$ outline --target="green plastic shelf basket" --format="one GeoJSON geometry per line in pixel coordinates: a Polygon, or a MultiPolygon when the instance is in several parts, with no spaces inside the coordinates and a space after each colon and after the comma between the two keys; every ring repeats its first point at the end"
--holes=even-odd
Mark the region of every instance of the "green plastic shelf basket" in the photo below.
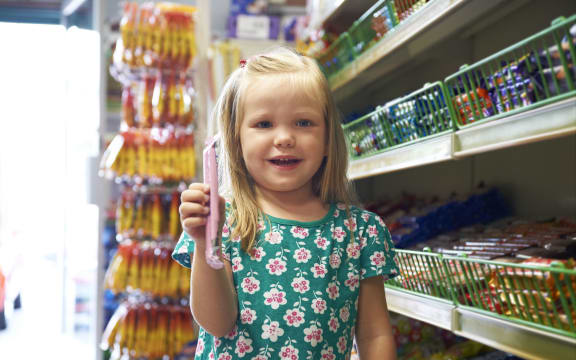
{"type": "Polygon", "coordinates": [[[564,263],[557,262],[547,265],[507,263],[454,256],[448,256],[435,253],[397,249],[397,262],[400,269],[400,275],[386,282],[387,286],[403,291],[451,301],[457,306],[499,318],[576,339],[576,268],[567,269],[564,263]]]}
{"type": "Polygon", "coordinates": [[[449,282],[451,279],[447,272],[447,268],[444,263],[443,256],[435,253],[396,249],[396,261],[401,273],[394,278],[387,281],[385,285],[423,295],[429,296],[446,300],[453,301],[452,291],[452,287],[449,282]]]}
{"type": "Polygon", "coordinates": [[[344,131],[347,136],[351,157],[355,159],[364,157],[440,135],[453,131],[455,127],[454,122],[453,108],[446,102],[447,94],[445,87],[442,82],[434,82],[408,95],[388,103],[383,107],[352,122],[343,126],[344,131]]]}
{"type": "Polygon", "coordinates": [[[354,47],[355,52],[359,55],[368,49],[385,36],[388,32],[392,30],[397,23],[397,20],[392,0],[379,0],[357,20],[353,24],[348,31],[354,47]]]}
{"type": "Polygon", "coordinates": [[[464,65],[460,71],[448,77],[445,81],[457,118],[458,127],[463,128],[471,125],[493,120],[552,103],[576,95],[575,47],[576,41],[576,14],[568,18],[559,18],[553,21],[551,27],[470,66],[464,65]]]}
{"type": "Polygon", "coordinates": [[[410,17],[412,14],[424,6],[424,5],[433,0],[390,0],[391,6],[395,13],[396,20],[396,24],[398,24],[410,17]]]}
{"type": "Polygon", "coordinates": [[[340,35],[325,51],[318,55],[316,59],[325,75],[329,78],[330,77],[338,72],[356,59],[356,54],[353,48],[352,42],[347,32],[340,35]]]}

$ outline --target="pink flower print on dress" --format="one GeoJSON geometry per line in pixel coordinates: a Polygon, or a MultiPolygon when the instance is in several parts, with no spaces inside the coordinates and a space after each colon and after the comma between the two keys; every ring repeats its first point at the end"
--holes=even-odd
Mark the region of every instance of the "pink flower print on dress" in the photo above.
{"type": "Polygon", "coordinates": [[[367,212],[363,212],[361,216],[364,221],[367,222],[368,222],[370,218],[370,214],[367,212]]]}
{"type": "Polygon", "coordinates": [[[213,360],[215,357],[213,350],[209,353],[209,359],[213,360]]]}
{"type": "Polygon", "coordinates": [[[226,224],[224,224],[222,230],[222,237],[224,238],[228,238],[230,235],[230,229],[228,225],[226,224]]]}
{"type": "Polygon", "coordinates": [[[271,342],[276,342],[278,339],[278,337],[283,335],[284,331],[280,326],[279,322],[275,321],[273,321],[269,323],[271,324],[264,324],[262,327],[262,336],[261,334],[262,339],[270,339],[271,342]]]}
{"type": "Polygon", "coordinates": [[[335,333],[338,329],[340,325],[338,319],[333,317],[329,320],[329,328],[331,331],[335,333]]]}
{"type": "Polygon", "coordinates": [[[286,266],[286,262],[280,258],[273,258],[268,261],[268,263],[266,267],[271,275],[275,275],[279,276],[287,270],[286,266]]]}
{"type": "Polygon", "coordinates": [[[265,224],[263,219],[259,219],[258,223],[257,224],[257,230],[260,231],[265,230],[266,228],[265,224]]]}
{"type": "Polygon", "coordinates": [[[296,277],[298,278],[294,278],[291,284],[293,288],[294,291],[303,294],[309,290],[310,289],[309,285],[309,281],[302,277],[296,277]]]}
{"type": "Polygon", "coordinates": [[[321,342],[323,338],[322,335],[322,329],[318,329],[316,325],[313,325],[308,328],[304,329],[304,333],[305,335],[304,340],[309,343],[314,347],[320,342],[321,342]]]}
{"type": "Polygon", "coordinates": [[[264,355],[258,355],[254,357],[253,356],[251,360],[268,360],[268,358],[264,355]]]}
{"type": "Polygon", "coordinates": [[[218,360],[230,360],[232,359],[232,355],[227,352],[223,352],[225,353],[221,353],[218,357],[218,360]]]}
{"type": "Polygon", "coordinates": [[[235,351],[238,355],[239,357],[243,357],[248,353],[252,352],[253,350],[251,343],[252,345],[252,339],[246,338],[242,335],[240,335],[236,343],[236,347],[235,351]]]}
{"type": "Polygon", "coordinates": [[[222,342],[220,338],[214,338],[214,345],[216,348],[221,347],[219,346],[223,343],[222,342]]]}
{"type": "Polygon", "coordinates": [[[340,213],[340,210],[336,209],[333,214],[334,219],[335,218],[338,218],[340,213]]]}
{"type": "Polygon", "coordinates": [[[327,307],[326,301],[322,299],[316,298],[312,300],[312,307],[314,311],[314,313],[321,314],[322,314],[326,311],[327,307]]]}
{"type": "Polygon", "coordinates": [[[344,224],[349,231],[355,231],[357,226],[356,221],[354,218],[350,218],[352,219],[348,219],[344,220],[344,224]]]}
{"type": "Polygon", "coordinates": [[[299,350],[290,345],[287,346],[283,346],[280,351],[281,360],[299,360],[298,356],[299,350]]]}
{"type": "Polygon", "coordinates": [[[369,225],[368,228],[368,233],[369,237],[377,237],[379,232],[378,232],[376,225],[369,225]]]}
{"type": "Polygon", "coordinates": [[[313,273],[314,278],[324,278],[327,272],[324,264],[321,264],[315,263],[311,270],[313,273]]]}
{"type": "Polygon", "coordinates": [[[260,281],[252,276],[249,277],[245,278],[244,278],[242,282],[241,286],[244,292],[252,294],[260,290],[260,281]]]}
{"type": "Polygon", "coordinates": [[[368,242],[366,237],[360,237],[360,245],[361,249],[363,249],[367,246],[368,242]]]}
{"type": "Polygon", "coordinates": [[[241,323],[244,324],[252,324],[254,320],[258,319],[257,318],[256,311],[248,308],[246,308],[241,311],[240,315],[241,323]]]}
{"type": "Polygon", "coordinates": [[[309,234],[308,230],[299,226],[292,226],[290,230],[294,238],[305,239],[309,234]]]}
{"type": "Polygon", "coordinates": [[[346,307],[341,308],[339,312],[339,316],[341,320],[345,323],[348,321],[350,314],[350,312],[348,306],[344,306],[346,307]]]}
{"type": "Polygon", "coordinates": [[[266,254],[266,253],[263,248],[263,247],[252,248],[250,255],[252,259],[258,262],[260,262],[262,259],[266,254]]]}
{"type": "Polygon", "coordinates": [[[384,255],[384,253],[380,251],[377,252],[375,252],[371,257],[370,255],[371,264],[376,266],[379,267],[385,265],[386,261],[384,255]]]}
{"type": "Polygon", "coordinates": [[[243,270],[244,268],[241,262],[241,258],[239,257],[234,257],[232,260],[232,268],[233,272],[237,272],[243,270]]]}
{"type": "Polygon", "coordinates": [[[339,353],[342,354],[346,351],[347,345],[347,339],[343,336],[342,335],[339,339],[337,344],[338,350],[339,353]]]}
{"type": "Polygon", "coordinates": [[[295,251],[293,256],[297,263],[307,263],[310,258],[311,258],[311,251],[305,248],[301,248],[295,251]]]}
{"type": "Polygon", "coordinates": [[[346,210],[346,207],[344,203],[338,203],[337,206],[338,209],[342,210],[346,210]]]}
{"type": "Polygon", "coordinates": [[[353,242],[355,243],[349,243],[347,246],[346,250],[349,257],[354,259],[358,259],[360,256],[361,248],[361,244],[357,242],[353,242]]]}
{"type": "Polygon", "coordinates": [[[329,261],[330,266],[334,269],[335,269],[339,267],[341,263],[341,259],[340,255],[336,253],[332,253],[330,256],[329,261]]]}
{"type": "Polygon", "coordinates": [[[317,247],[323,250],[326,250],[329,243],[327,239],[324,237],[322,237],[318,236],[314,241],[317,247]]]}
{"type": "Polygon", "coordinates": [[[321,352],[321,359],[324,360],[333,360],[335,359],[335,355],[333,352],[333,348],[331,347],[326,348],[328,349],[323,349],[321,352]]]}
{"type": "Polygon", "coordinates": [[[385,227],[386,226],[384,222],[381,217],[377,216],[376,215],[376,219],[379,224],[383,227],[385,227]]]}
{"type": "Polygon", "coordinates": [[[283,305],[287,303],[286,296],[285,298],[286,293],[278,290],[276,288],[272,288],[271,290],[264,293],[265,300],[265,304],[269,306],[273,309],[278,309],[280,305],[283,305]]]}
{"type": "Polygon", "coordinates": [[[200,354],[202,353],[205,347],[204,337],[199,337],[197,344],[196,351],[195,353],[199,355],[200,354]]]}
{"type": "Polygon", "coordinates": [[[299,327],[300,325],[304,323],[304,313],[297,309],[290,309],[288,310],[287,310],[283,318],[289,326],[299,327]]]}
{"type": "Polygon", "coordinates": [[[272,244],[279,244],[282,242],[283,238],[281,233],[280,232],[272,231],[266,233],[265,238],[266,241],[272,244]]]}
{"type": "Polygon", "coordinates": [[[236,325],[233,330],[228,333],[225,337],[227,339],[231,340],[235,338],[238,334],[238,329],[236,325]]]}
{"type": "Polygon", "coordinates": [[[329,298],[333,300],[339,297],[339,289],[336,283],[332,282],[331,281],[328,285],[327,291],[329,298]]]}
{"type": "Polygon", "coordinates": [[[230,256],[230,254],[226,252],[222,252],[222,257],[228,261],[229,262],[231,261],[230,256]]]}
{"type": "Polygon", "coordinates": [[[337,242],[342,242],[346,236],[346,232],[341,228],[343,227],[336,227],[333,231],[333,235],[332,233],[333,238],[335,238],[337,242]]]}
{"type": "Polygon", "coordinates": [[[359,288],[359,275],[352,272],[350,272],[347,274],[348,278],[349,279],[345,280],[345,285],[351,290],[349,291],[354,291],[358,286],[359,288]]]}

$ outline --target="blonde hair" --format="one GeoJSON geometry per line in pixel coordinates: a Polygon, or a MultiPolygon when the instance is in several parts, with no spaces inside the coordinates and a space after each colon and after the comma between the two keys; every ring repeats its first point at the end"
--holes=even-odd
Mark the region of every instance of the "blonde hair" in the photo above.
{"type": "Polygon", "coordinates": [[[254,184],[245,164],[241,150],[240,134],[243,112],[243,101],[246,89],[252,79],[264,76],[280,75],[287,76],[290,84],[297,86],[307,95],[324,106],[324,116],[326,127],[327,155],[312,180],[312,187],[314,192],[324,203],[343,202],[349,215],[349,206],[355,198],[346,174],[348,165],[348,154],[339,116],[326,79],[314,60],[286,48],[280,48],[252,58],[230,75],[215,106],[213,115],[218,123],[221,138],[219,152],[219,161],[222,178],[223,195],[231,199],[231,211],[232,239],[238,236],[242,239],[241,248],[248,252],[253,248],[258,230],[258,221],[261,214],[256,198],[254,184]]]}

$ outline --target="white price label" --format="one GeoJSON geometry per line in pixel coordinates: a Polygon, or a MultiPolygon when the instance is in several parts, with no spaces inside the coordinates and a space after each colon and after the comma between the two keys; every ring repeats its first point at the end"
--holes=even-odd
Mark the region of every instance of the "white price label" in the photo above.
{"type": "Polygon", "coordinates": [[[236,35],[238,38],[255,39],[268,39],[270,34],[270,18],[266,16],[258,16],[238,15],[237,20],[237,28],[236,35]]]}

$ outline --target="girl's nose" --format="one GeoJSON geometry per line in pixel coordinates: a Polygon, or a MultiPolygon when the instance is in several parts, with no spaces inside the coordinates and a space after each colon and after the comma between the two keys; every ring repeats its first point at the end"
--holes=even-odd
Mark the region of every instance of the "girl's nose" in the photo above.
{"type": "Polygon", "coordinates": [[[295,143],[295,139],[293,135],[288,131],[279,131],[276,135],[274,141],[275,146],[282,147],[293,147],[295,143]]]}

